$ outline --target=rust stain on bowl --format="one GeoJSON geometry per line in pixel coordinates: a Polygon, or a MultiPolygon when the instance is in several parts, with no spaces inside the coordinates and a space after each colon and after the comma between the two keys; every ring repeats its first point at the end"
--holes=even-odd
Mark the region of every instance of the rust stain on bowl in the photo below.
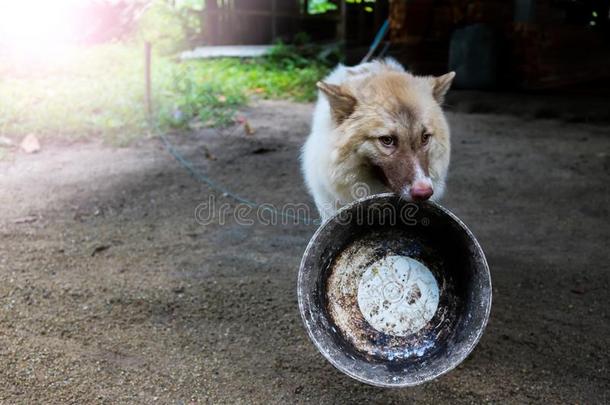
{"type": "MultiPolygon", "coordinates": [[[[433,341],[448,330],[451,324],[446,317],[453,305],[446,305],[439,309],[439,295],[447,292],[447,282],[440,285],[433,273],[426,265],[412,257],[423,254],[421,244],[398,233],[391,237],[385,232],[377,235],[373,233],[350,244],[338,254],[330,267],[326,285],[327,307],[329,315],[339,332],[355,349],[371,358],[387,360],[402,360],[422,356],[434,347],[433,341]],[[436,316],[435,322],[429,322],[436,316]]],[[[438,267],[442,264],[433,261],[432,265],[438,267]]]]}

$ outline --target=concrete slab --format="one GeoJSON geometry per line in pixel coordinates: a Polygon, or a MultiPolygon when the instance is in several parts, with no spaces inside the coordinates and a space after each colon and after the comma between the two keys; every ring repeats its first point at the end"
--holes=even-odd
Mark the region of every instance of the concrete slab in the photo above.
{"type": "Polygon", "coordinates": [[[245,58],[260,57],[268,54],[273,45],[235,45],[233,46],[205,46],[196,48],[192,50],[183,52],[180,56],[182,60],[203,59],[227,57],[232,58],[245,58]]]}

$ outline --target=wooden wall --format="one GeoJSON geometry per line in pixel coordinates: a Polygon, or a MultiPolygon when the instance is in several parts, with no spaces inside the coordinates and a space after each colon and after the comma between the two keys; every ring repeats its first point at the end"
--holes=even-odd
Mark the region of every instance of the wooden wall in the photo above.
{"type": "Polygon", "coordinates": [[[335,39],[340,15],[338,12],[331,12],[320,15],[307,15],[307,1],[288,0],[207,0],[205,9],[202,13],[204,32],[202,42],[207,45],[271,44],[277,40],[290,41],[298,32],[307,32],[312,39],[318,41],[331,40],[335,39]]]}
{"type": "MultiPolygon", "coordinates": [[[[473,24],[480,23],[492,28],[496,34],[500,69],[498,76],[500,80],[499,86],[532,89],[550,88],[610,77],[610,40],[607,29],[575,23],[570,8],[572,3],[552,0],[439,0],[435,1],[421,0],[390,0],[390,36],[393,46],[392,54],[417,73],[428,74],[440,74],[448,69],[449,41],[454,30],[473,24]]],[[[608,16],[608,9],[600,13],[608,16]]],[[[606,8],[610,8],[607,1],[606,8]]]]}

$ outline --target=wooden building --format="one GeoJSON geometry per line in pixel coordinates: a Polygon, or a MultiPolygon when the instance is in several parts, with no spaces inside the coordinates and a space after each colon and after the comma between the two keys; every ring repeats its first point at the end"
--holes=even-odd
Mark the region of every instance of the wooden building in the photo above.
{"type": "MultiPolygon", "coordinates": [[[[610,1],[606,0],[436,0],[391,0],[390,5],[390,37],[392,45],[392,54],[405,63],[415,72],[433,74],[445,72],[450,66],[451,43],[457,32],[476,25],[483,27],[493,34],[493,43],[489,46],[495,60],[496,87],[518,87],[526,89],[552,88],[610,77],[610,1]]],[[[471,48],[486,46],[474,41],[462,45],[471,48]]]]}
{"type": "Polygon", "coordinates": [[[460,77],[465,88],[477,80],[462,80],[468,76],[486,76],[486,80],[479,80],[487,88],[505,87],[531,89],[553,88],[601,78],[608,78],[610,74],[610,0],[352,0],[332,0],[331,9],[319,14],[310,13],[308,0],[207,0],[202,16],[204,30],[201,45],[234,45],[271,44],[278,40],[291,42],[298,33],[304,32],[315,42],[339,42],[345,45],[346,63],[351,64],[359,62],[366,53],[380,27],[389,18],[390,30],[385,39],[390,41],[389,53],[404,63],[414,72],[424,74],[440,74],[455,66],[457,59],[469,59],[460,77]]]}
{"type": "Polygon", "coordinates": [[[309,11],[309,0],[206,0],[205,7],[202,13],[204,31],[200,45],[252,45],[269,44],[279,40],[290,42],[298,33],[305,32],[313,40],[319,42],[343,42],[350,48],[365,48],[371,42],[379,28],[388,17],[388,0],[380,0],[363,2],[359,1],[349,2],[342,0],[331,1],[335,8],[322,13],[313,14],[309,11]]]}

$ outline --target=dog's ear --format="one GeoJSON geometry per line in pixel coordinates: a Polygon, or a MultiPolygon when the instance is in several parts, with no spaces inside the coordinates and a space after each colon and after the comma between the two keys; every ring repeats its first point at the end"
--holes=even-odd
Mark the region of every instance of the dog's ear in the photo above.
{"type": "Polygon", "coordinates": [[[357,102],[356,98],[346,90],[340,86],[319,81],[316,86],[324,93],[328,100],[331,108],[331,113],[334,120],[337,125],[340,124],[353,113],[357,102]]]}
{"type": "Polygon", "coordinates": [[[445,96],[451,86],[456,73],[452,71],[441,76],[432,78],[433,94],[434,98],[436,99],[439,104],[442,104],[445,96]]]}

